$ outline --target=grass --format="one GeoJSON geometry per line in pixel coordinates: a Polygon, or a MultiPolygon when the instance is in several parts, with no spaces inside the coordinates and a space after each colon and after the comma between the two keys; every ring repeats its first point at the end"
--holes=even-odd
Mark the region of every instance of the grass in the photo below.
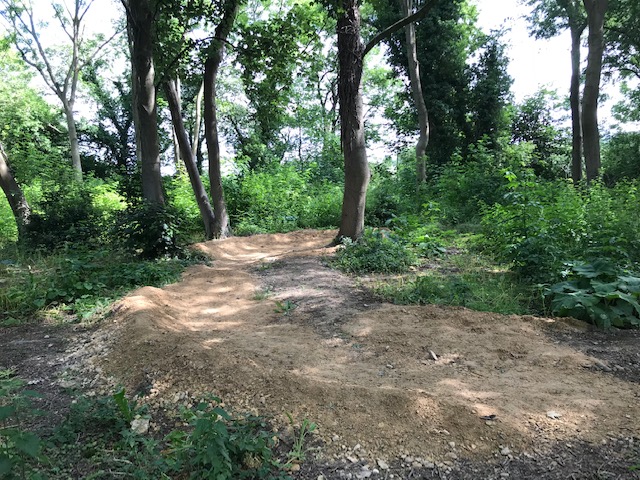
{"type": "MultiPolygon", "coordinates": [[[[457,233],[447,230],[440,235],[430,226],[429,235],[435,245],[440,245],[436,254],[434,249],[424,250],[422,241],[412,241],[403,248],[418,254],[419,267],[411,272],[375,280],[373,291],[387,301],[397,304],[431,304],[467,307],[474,310],[507,314],[520,314],[541,313],[545,307],[541,295],[537,288],[522,283],[506,266],[498,264],[489,257],[475,250],[478,235],[466,233],[457,233]]],[[[344,249],[339,260],[343,264],[350,265],[360,260],[349,255],[360,252],[344,249]]],[[[386,263],[390,261],[386,256],[394,253],[400,247],[396,244],[394,251],[373,258],[375,264],[384,255],[386,263]]],[[[376,271],[374,267],[365,271],[376,271]]],[[[377,269],[384,273],[386,269],[377,269]]]]}
{"type": "Polygon", "coordinates": [[[48,254],[38,252],[26,254],[14,247],[0,250],[0,326],[13,326],[29,321],[44,319],[90,322],[107,312],[111,303],[131,290],[141,286],[161,286],[178,280],[187,265],[204,261],[196,257],[141,260],[121,252],[105,249],[92,250],[80,249],[70,249],[48,254]]]}

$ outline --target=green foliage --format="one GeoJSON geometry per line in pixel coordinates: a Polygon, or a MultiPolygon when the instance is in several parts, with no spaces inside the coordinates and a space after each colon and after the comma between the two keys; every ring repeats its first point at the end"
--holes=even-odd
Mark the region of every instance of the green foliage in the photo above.
{"type": "Polygon", "coordinates": [[[12,252],[5,250],[4,254],[11,254],[12,260],[6,259],[0,267],[0,321],[12,323],[29,318],[41,310],[54,308],[59,311],[77,315],[80,320],[87,320],[107,310],[108,305],[119,296],[134,288],[149,285],[160,286],[176,280],[186,265],[193,260],[163,259],[152,261],[144,261],[133,258],[128,254],[103,249],[97,250],[75,250],[62,251],[54,255],[25,258],[18,252],[12,252]]]}
{"type": "Polygon", "coordinates": [[[501,259],[511,262],[520,274],[536,282],[545,283],[557,281],[564,262],[575,260],[590,261],[594,259],[606,259],[616,265],[631,265],[640,260],[640,244],[636,233],[640,225],[640,220],[635,212],[640,207],[637,187],[630,183],[622,183],[612,189],[594,183],[587,189],[579,189],[564,181],[548,182],[536,181],[530,172],[523,172],[519,176],[512,172],[506,172],[509,185],[504,204],[495,204],[485,209],[482,223],[486,238],[485,245],[501,259]]]}
{"type": "Polygon", "coordinates": [[[281,313],[286,316],[289,316],[294,309],[297,308],[297,304],[289,300],[283,301],[276,301],[275,304],[276,305],[274,311],[277,313],[281,313]]]}
{"type": "Polygon", "coordinates": [[[11,370],[0,370],[0,478],[12,479],[17,478],[24,478],[37,479],[44,478],[33,471],[32,466],[43,460],[41,440],[37,435],[28,431],[24,424],[26,418],[38,413],[31,405],[30,398],[38,396],[33,392],[22,390],[24,382],[14,376],[11,370]]]}
{"type": "Polygon", "coordinates": [[[225,191],[229,213],[234,232],[239,235],[247,235],[259,233],[292,231],[297,228],[320,228],[335,227],[340,217],[342,194],[340,186],[324,183],[316,184],[309,182],[309,172],[301,172],[291,165],[285,165],[272,172],[249,172],[244,175],[225,179],[225,191]]]}
{"type": "Polygon", "coordinates": [[[388,231],[367,229],[361,238],[356,243],[344,238],[342,246],[338,250],[332,263],[335,267],[344,272],[357,274],[368,273],[399,273],[408,271],[410,267],[417,263],[417,257],[400,238],[388,231]]]}
{"type": "MultiPolygon", "coordinates": [[[[10,479],[26,479],[109,478],[118,477],[151,480],[162,478],[182,478],[223,480],[248,479],[289,479],[274,452],[277,440],[264,418],[248,415],[232,415],[217,405],[220,400],[212,396],[191,409],[183,409],[180,420],[189,427],[176,429],[161,439],[136,428],[137,422],[146,422],[151,418],[146,407],[127,397],[123,388],[111,396],[90,397],[80,396],[71,405],[66,419],[43,442],[22,420],[37,413],[28,402],[28,396],[36,394],[21,390],[23,383],[8,371],[0,371],[0,477],[10,479]]],[[[314,429],[314,425],[307,422],[300,441],[314,429]]],[[[303,454],[302,445],[293,443],[302,450],[293,452],[303,454]]]]}
{"type": "Polygon", "coordinates": [[[120,214],[115,229],[114,236],[120,239],[124,248],[143,259],[149,259],[165,257],[173,257],[179,255],[182,251],[178,238],[180,226],[182,222],[176,210],[172,207],[154,203],[145,202],[129,208],[120,214]]]}
{"type": "Polygon", "coordinates": [[[602,163],[604,172],[603,177],[608,184],[614,184],[620,181],[628,180],[632,180],[640,178],[640,133],[634,132],[619,132],[614,135],[604,143],[602,163]]]}
{"type": "Polygon", "coordinates": [[[438,258],[435,268],[413,279],[404,279],[380,285],[374,290],[382,297],[397,304],[435,304],[467,307],[474,310],[510,314],[522,314],[529,313],[532,302],[532,294],[526,288],[515,281],[513,275],[477,256],[465,253],[438,258]]]}
{"type": "Polygon", "coordinates": [[[577,263],[569,264],[566,272],[567,280],[556,284],[550,287],[546,294],[550,298],[552,314],[562,316],[569,316],[589,322],[606,329],[612,327],[627,328],[640,326],[640,278],[623,274],[607,261],[599,260],[592,263],[577,263]]]}
{"type": "Polygon", "coordinates": [[[287,412],[286,414],[293,432],[293,445],[291,451],[288,455],[290,462],[297,463],[304,461],[306,456],[305,451],[305,445],[307,437],[315,431],[317,427],[316,423],[309,421],[306,417],[298,427],[296,432],[293,416],[287,412]]]}
{"type": "Polygon", "coordinates": [[[280,469],[280,465],[273,453],[275,439],[263,418],[247,415],[233,417],[221,407],[213,405],[220,401],[214,397],[211,402],[201,402],[196,408],[183,411],[184,420],[192,427],[192,431],[173,431],[167,438],[169,445],[167,462],[172,472],[179,473],[193,479],[229,480],[242,479],[267,479],[285,478],[280,469]]]}

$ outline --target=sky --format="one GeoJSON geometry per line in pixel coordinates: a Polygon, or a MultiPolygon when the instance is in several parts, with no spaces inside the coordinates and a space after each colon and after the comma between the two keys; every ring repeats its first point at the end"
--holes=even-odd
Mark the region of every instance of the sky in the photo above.
{"type": "Polygon", "coordinates": [[[520,4],[520,0],[475,0],[479,13],[479,23],[482,30],[486,32],[504,26],[509,28],[505,38],[508,48],[508,54],[510,58],[509,72],[514,80],[512,90],[517,102],[535,93],[542,87],[548,87],[557,90],[560,95],[568,94],[571,74],[570,51],[571,39],[567,32],[548,40],[537,40],[529,36],[525,17],[529,12],[531,8],[520,4]]]}

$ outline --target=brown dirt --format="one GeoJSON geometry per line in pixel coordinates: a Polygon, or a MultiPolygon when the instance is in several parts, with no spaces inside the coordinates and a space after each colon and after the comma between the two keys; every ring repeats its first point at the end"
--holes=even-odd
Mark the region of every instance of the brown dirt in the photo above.
{"type": "Polygon", "coordinates": [[[336,233],[331,231],[307,231],[206,242],[196,247],[214,259],[212,266],[194,266],[186,271],[181,282],[159,289],[145,286],[116,304],[113,315],[96,330],[75,332],[68,328],[34,327],[0,330],[0,366],[16,368],[21,376],[50,393],[44,400],[61,415],[69,388],[111,393],[113,384],[122,383],[152,406],[173,411],[178,404],[191,405],[206,392],[220,396],[229,408],[273,416],[278,427],[287,427],[287,412],[299,423],[306,417],[319,425],[311,445],[318,449],[295,477],[307,479],[361,478],[534,479],[640,479],[628,466],[640,460],[640,332],[597,333],[574,321],[523,316],[509,316],[433,306],[402,307],[381,303],[353,279],[328,268],[323,261],[334,251],[328,246],[336,233]],[[111,387],[101,382],[110,375],[111,387]],[[381,458],[390,468],[379,468],[381,458]]]}
{"type": "Polygon", "coordinates": [[[285,413],[315,421],[325,454],[351,454],[357,458],[382,458],[391,461],[405,455],[418,456],[428,463],[467,458],[484,458],[508,448],[508,457],[520,453],[533,454],[556,442],[598,443],[611,437],[632,438],[640,433],[640,388],[636,379],[621,378],[638,368],[640,356],[627,365],[609,364],[565,340],[586,334],[584,326],[575,322],[526,316],[509,316],[433,306],[402,307],[380,303],[355,285],[355,280],[327,268],[322,261],[335,232],[308,231],[277,235],[262,235],[201,244],[197,247],[214,258],[213,266],[194,266],[186,272],[181,282],[162,289],[145,287],[125,298],[116,310],[111,348],[100,362],[106,371],[152,401],[171,403],[213,392],[234,408],[274,416],[285,423],[285,413]],[[481,418],[495,414],[493,422],[481,418]]]}

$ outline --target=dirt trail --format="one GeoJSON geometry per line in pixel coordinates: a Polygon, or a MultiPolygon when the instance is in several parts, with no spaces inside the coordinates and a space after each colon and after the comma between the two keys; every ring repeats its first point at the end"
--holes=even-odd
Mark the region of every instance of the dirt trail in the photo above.
{"type": "Polygon", "coordinates": [[[541,452],[550,441],[577,441],[600,442],[609,437],[637,436],[640,431],[640,385],[595,368],[617,369],[556,340],[557,334],[579,333],[581,327],[557,320],[479,313],[464,309],[430,306],[402,307],[379,303],[350,278],[323,266],[322,257],[333,252],[327,247],[336,232],[308,231],[279,235],[262,235],[201,244],[197,247],[213,257],[213,265],[191,267],[180,282],[161,289],[145,287],[126,297],[116,309],[108,353],[96,360],[106,372],[157,404],[185,402],[207,391],[220,396],[231,408],[273,415],[283,420],[286,411],[299,421],[305,418],[317,422],[326,453],[354,452],[363,457],[392,459],[406,453],[435,461],[494,455],[498,452],[541,452]],[[495,421],[480,418],[496,414],[495,421]]]}

